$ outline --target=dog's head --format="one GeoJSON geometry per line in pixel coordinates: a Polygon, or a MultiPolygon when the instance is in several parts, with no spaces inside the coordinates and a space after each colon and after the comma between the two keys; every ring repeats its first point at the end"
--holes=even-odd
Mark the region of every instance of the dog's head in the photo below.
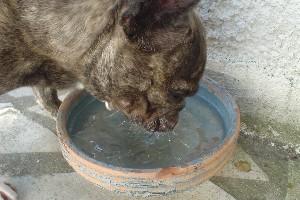
{"type": "Polygon", "coordinates": [[[165,131],[173,129],[177,122],[179,113],[184,106],[184,102],[185,98],[194,94],[198,88],[199,81],[203,73],[206,60],[206,48],[204,35],[204,31],[199,20],[190,9],[199,1],[195,0],[122,0],[116,7],[117,16],[113,26],[114,27],[109,39],[103,39],[98,43],[106,43],[101,48],[101,55],[93,62],[98,66],[91,71],[90,78],[92,93],[100,99],[107,101],[111,107],[122,112],[134,121],[142,123],[146,129],[153,131],[165,131]]]}

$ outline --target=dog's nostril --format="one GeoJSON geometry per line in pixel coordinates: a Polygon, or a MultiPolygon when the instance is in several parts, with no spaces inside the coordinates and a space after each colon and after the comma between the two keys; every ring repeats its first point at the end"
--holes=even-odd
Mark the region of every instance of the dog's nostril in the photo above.
{"type": "Polygon", "coordinates": [[[172,117],[169,119],[168,119],[164,117],[160,119],[159,120],[160,123],[159,124],[158,131],[163,132],[170,131],[174,129],[177,123],[177,119],[176,117],[172,117]]]}
{"type": "Polygon", "coordinates": [[[150,131],[154,132],[159,130],[160,124],[161,126],[159,119],[155,119],[157,120],[154,120],[148,123],[146,128],[150,131]]]}

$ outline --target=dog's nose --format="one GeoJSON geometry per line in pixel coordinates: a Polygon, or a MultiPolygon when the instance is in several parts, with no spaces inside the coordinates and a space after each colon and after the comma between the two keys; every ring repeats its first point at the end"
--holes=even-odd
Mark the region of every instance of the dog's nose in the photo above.
{"type": "Polygon", "coordinates": [[[158,129],[159,132],[164,132],[173,130],[177,124],[178,120],[178,116],[176,115],[172,115],[174,116],[166,116],[159,119],[160,123],[158,129]]]}
{"type": "Polygon", "coordinates": [[[153,120],[148,123],[147,124],[145,128],[150,131],[155,132],[165,132],[170,131],[174,129],[178,121],[178,116],[176,115],[172,115],[170,116],[164,116],[160,118],[153,120]]]}

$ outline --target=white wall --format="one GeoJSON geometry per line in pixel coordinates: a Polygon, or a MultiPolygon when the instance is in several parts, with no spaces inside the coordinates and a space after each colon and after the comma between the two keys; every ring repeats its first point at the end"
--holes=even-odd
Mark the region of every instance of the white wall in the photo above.
{"type": "Polygon", "coordinates": [[[262,116],[300,127],[300,0],[202,0],[199,9],[202,18],[207,31],[209,60],[208,61],[208,71],[215,79],[224,84],[227,89],[236,97],[239,103],[243,114],[255,116],[262,116]]]}

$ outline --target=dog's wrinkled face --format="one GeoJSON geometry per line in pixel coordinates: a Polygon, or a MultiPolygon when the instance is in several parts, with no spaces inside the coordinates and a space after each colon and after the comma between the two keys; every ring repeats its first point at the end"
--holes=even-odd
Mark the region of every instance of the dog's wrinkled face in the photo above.
{"type": "MultiPolygon", "coordinates": [[[[163,12],[164,9],[160,9],[160,13],[151,12],[151,17],[148,17],[149,13],[138,10],[131,10],[127,3],[124,10],[122,6],[122,15],[119,23],[116,27],[106,50],[105,48],[106,55],[103,59],[111,60],[109,62],[101,61],[101,64],[94,73],[101,76],[101,83],[96,85],[101,85],[101,91],[105,93],[102,98],[113,108],[122,112],[130,118],[135,121],[143,124],[145,128],[151,131],[165,131],[172,130],[177,123],[179,112],[183,109],[185,98],[194,94],[198,88],[199,81],[203,73],[206,60],[206,48],[203,30],[200,23],[193,13],[184,9],[189,7],[191,2],[187,4],[181,4],[180,12],[174,12],[180,8],[172,8],[180,5],[168,5],[175,11],[169,12],[163,12]]],[[[175,1],[158,1],[159,3],[164,2],[174,3],[175,1]]],[[[138,9],[148,6],[144,5],[138,9]]]]}

